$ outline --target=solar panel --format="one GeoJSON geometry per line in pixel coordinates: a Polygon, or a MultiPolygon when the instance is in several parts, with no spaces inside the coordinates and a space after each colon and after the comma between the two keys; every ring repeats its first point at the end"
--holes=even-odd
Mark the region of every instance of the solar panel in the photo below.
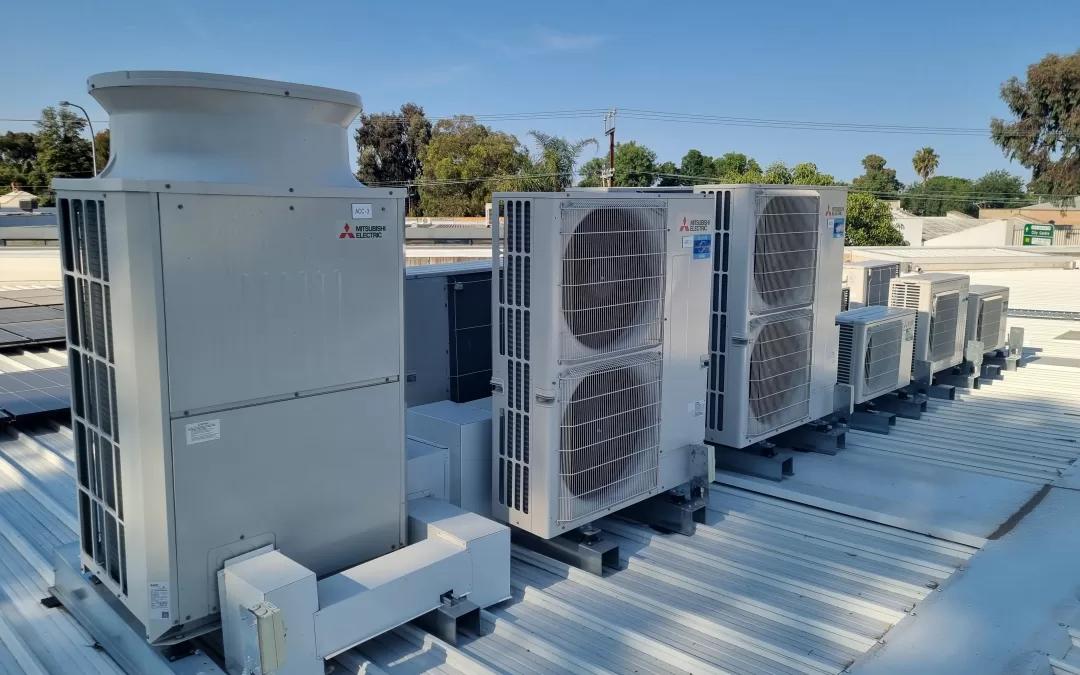
{"type": "Polygon", "coordinates": [[[0,292],[0,296],[11,299],[35,298],[57,294],[61,292],[60,287],[42,287],[44,288],[4,291],[0,292]]]}
{"type": "Polygon", "coordinates": [[[21,344],[28,341],[25,337],[0,329],[0,347],[2,347],[13,344],[21,344]]]}
{"type": "Polygon", "coordinates": [[[13,308],[23,308],[32,306],[34,304],[14,299],[10,299],[0,296],[0,309],[13,308]]]}
{"type": "Polygon", "coordinates": [[[35,306],[59,305],[64,303],[62,289],[57,287],[43,287],[45,288],[0,291],[0,309],[7,308],[35,306]]]}
{"type": "Polygon", "coordinates": [[[70,386],[67,368],[47,369],[0,375],[0,414],[4,413],[16,417],[25,415],[63,410],[70,407],[70,386]]]}
{"type": "Polygon", "coordinates": [[[53,308],[45,307],[24,307],[0,309],[0,325],[15,323],[35,321],[50,319],[64,319],[64,313],[62,309],[58,310],[53,308]]]}
{"type": "Polygon", "coordinates": [[[33,341],[62,340],[66,338],[66,328],[64,319],[48,319],[35,321],[10,323],[3,324],[2,330],[21,336],[25,339],[33,341]]]}

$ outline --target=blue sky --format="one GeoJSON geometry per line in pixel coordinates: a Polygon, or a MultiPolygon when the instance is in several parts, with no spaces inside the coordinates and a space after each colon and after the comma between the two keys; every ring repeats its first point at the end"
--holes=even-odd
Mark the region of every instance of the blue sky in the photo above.
{"type": "MultiPolygon", "coordinates": [[[[884,2],[610,2],[336,2],[226,1],[85,3],[72,0],[52,0],[35,11],[34,30],[7,30],[4,49],[14,67],[0,102],[0,118],[37,118],[41,108],[65,97],[86,107],[95,120],[107,117],[86,92],[85,77],[96,72],[127,69],[169,69],[220,72],[330,86],[360,92],[368,111],[392,110],[408,100],[421,104],[430,115],[506,113],[616,107],[737,117],[912,126],[987,127],[990,117],[1008,114],[998,96],[1000,84],[1049,52],[1070,53],[1080,46],[1080,1],[1050,0],[1033,4],[987,0],[884,2]]],[[[689,147],[714,155],[738,150],[760,161],[810,162],[846,181],[861,173],[860,158],[871,152],[884,156],[905,182],[915,179],[910,160],[917,148],[931,144],[941,156],[938,174],[974,177],[1003,167],[1028,177],[1022,167],[1009,164],[988,138],[770,129],[624,119],[618,125],[618,140],[637,140],[676,164],[689,147]]],[[[523,139],[531,128],[575,138],[602,135],[602,120],[598,118],[500,122],[494,125],[523,139]]],[[[1,122],[0,129],[30,129],[33,125],[1,122]]]]}

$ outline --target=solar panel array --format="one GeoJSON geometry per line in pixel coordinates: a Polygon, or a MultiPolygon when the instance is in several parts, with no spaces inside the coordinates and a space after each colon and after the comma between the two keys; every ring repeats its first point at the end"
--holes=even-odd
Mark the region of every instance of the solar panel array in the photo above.
{"type": "Polygon", "coordinates": [[[64,318],[63,296],[61,287],[43,287],[30,289],[0,290],[0,349],[65,341],[66,329],[64,318]]]}
{"type": "Polygon", "coordinates": [[[64,410],[70,407],[71,396],[68,369],[62,367],[4,374],[0,374],[0,421],[6,417],[16,417],[64,410]]]}

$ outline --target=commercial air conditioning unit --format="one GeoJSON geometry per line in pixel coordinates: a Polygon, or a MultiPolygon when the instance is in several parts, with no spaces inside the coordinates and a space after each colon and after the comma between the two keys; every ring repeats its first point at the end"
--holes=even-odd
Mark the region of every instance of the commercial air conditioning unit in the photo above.
{"type": "Polygon", "coordinates": [[[918,312],[914,347],[913,373],[919,370],[919,362],[927,363],[929,370],[925,377],[959,365],[964,359],[968,310],[969,276],[959,274],[932,272],[890,279],[890,306],[913,309],[918,312]]]}
{"type": "Polygon", "coordinates": [[[971,285],[968,290],[968,307],[967,340],[980,342],[984,352],[991,352],[1005,348],[1008,341],[1006,321],[1009,299],[1009,288],[1004,286],[982,285],[971,285]]]}
{"type": "Polygon", "coordinates": [[[704,433],[710,269],[714,246],[714,201],[706,195],[578,191],[563,193],[494,193],[491,229],[496,230],[501,215],[505,234],[505,251],[493,237],[493,259],[504,256],[502,280],[493,273],[492,303],[499,315],[493,318],[493,512],[496,518],[546,539],[694,479],[688,460],[689,445],[703,443],[704,433]]]}
{"type": "MultiPolygon", "coordinates": [[[[266,580],[295,575],[298,605],[282,605],[265,589],[288,625],[290,673],[323,673],[323,661],[336,650],[420,615],[452,588],[481,604],[506,598],[507,594],[479,592],[488,574],[467,585],[459,575],[474,573],[459,555],[451,571],[430,549],[444,544],[409,541],[417,533],[454,527],[433,524],[444,504],[415,515],[405,493],[403,274],[404,191],[359,185],[349,168],[347,128],[362,108],[358,95],[333,89],[204,73],[125,71],[91,76],[88,91],[110,113],[113,153],[97,179],[56,179],[67,317],[80,541],[70,569],[57,562],[56,594],[119,662],[139,663],[149,645],[171,645],[221,627],[230,673],[249,667],[241,633],[255,625],[255,608],[224,600],[230,573],[249,592],[266,580]],[[373,608],[379,582],[395,578],[365,573],[374,558],[385,568],[408,570],[416,585],[429,578],[437,590],[373,608]],[[340,577],[343,569],[369,581],[363,586],[340,577]],[[86,586],[80,568],[94,575],[101,586],[86,586]],[[117,637],[117,626],[134,634],[117,637]],[[104,589],[107,601],[92,601],[104,589]]],[[[255,644],[266,647],[261,618],[255,644]]],[[[473,546],[468,536],[454,539],[463,550],[473,546]]]]}
{"type": "Polygon", "coordinates": [[[900,275],[900,264],[895,262],[871,260],[848,262],[844,264],[844,272],[847,278],[847,284],[851,291],[850,309],[868,306],[887,306],[889,302],[889,285],[891,279],[900,275]]]}
{"type": "Polygon", "coordinates": [[[836,398],[838,330],[835,321],[841,302],[846,196],[845,188],[753,185],[701,186],[694,189],[716,195],[715,233],[720,242],[713,263],[710,321],[710,368],[706,439],[716,444],[742,448],[835,412],[836,398]]]}
{"type": "Polygon", "coordinates": [[[906,386],[910,383],[917,312],[913,309],[871,306],[840,313],[836,318],[839,331],[838,383],[851,386],[853,393],[853,403],[860,404],[906,386]]]}

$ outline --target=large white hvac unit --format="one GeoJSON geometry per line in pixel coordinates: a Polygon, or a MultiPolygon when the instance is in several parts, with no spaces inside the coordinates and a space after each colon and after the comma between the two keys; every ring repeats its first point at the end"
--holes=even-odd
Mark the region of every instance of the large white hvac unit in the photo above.
{"type": "Polygon", "coordinates": [[[851,386],[853,394],[853,403],[859,404],[904,387],[910,383],[917,312],[912,309],[872,306],[845,311],[836,316],[839,333],[838,383],[851,386]]]}
{"type": "Polygon", "coordinates": [[[890,282],[890,306],[913,309],[918,311],[914,349],[914,361],[929,363],[929,375],[960,365],[964,358],[968,309],[969,276],[965,275],[939,272],[933,272],[894,278],[890,282]]]}
{"type": "Polygon", "coordinates": [[[1007,343],[1007,327],[1006,323],[1009,299],[1009,288],[1004,286],[984,285],[970,285],[968,291],[968,307],[967,340],[981,342],[985,352],[1004,349],[1007,343]]]}
{"type": "Polygon", "coordinates": [[[212,628],[219,609],[217,574],[225,560],[269,545],[320,576],[393,551],[406,543],[402,312],[404,191],[363,188],[350,172],[346,129],[362,107],[357,94],[322,88],[199,73],[115,72],[90,77],[89,91],[110,114],[111,162],[95,180],[56,180],[77,458],[81,561],[141,623],[150,642],[165,643],[212,628]]]}
{"type": "Polygon", "coordinates": [[[844,264],[844,272],[850,292],[849,310],[867,306],[887,306],[889,302],[890,279],[900,276],[900,264],[895,262],[876,260],[848,262],[844,264]]]}
{"type": "MultiPolygon", "coordinates": [[[[499,314],[493,321],[493,512],[495,517],[543,538],[551,538],[604,515],[691,480],[689,445],[703,442],[707,359],[709,280],[714,245],[713,200],[706,195],[575,191],[568,193],[498,193],[493,196],[493,219],[503,217],[505,244],[502,284],[494,274],[492,302],[499,314]]],[[[500,256],[499,239],[493,239],[493,258],[500,256]]]]}
{"type": "Polygon", "coordinates": [[[740,449],[835,411],[838,331],[835,320],[841,304],[843,250],[845,230],[846,188],[751,185],[722,186],[700,186],[694,189],[716,195],[714,227],[719,243],[713,265],[710,322],[710,370],[706,440],[740,449]]]}

